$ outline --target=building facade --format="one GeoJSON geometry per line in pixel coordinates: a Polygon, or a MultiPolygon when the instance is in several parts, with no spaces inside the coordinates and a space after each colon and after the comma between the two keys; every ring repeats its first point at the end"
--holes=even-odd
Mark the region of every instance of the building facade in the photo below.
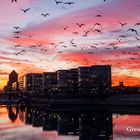
{"type": "Polygon", "coordinates": [[[12,84],[16,82],[18,82],[18,75],[16,71],[14,69],[9,75],[8,81],[6,86],[5,87],[5,91],[12,91],[12,84]]]}
{"type": "Polygon", "coordinates": [[[30,73],[26,74],[20,77],[19,80],[19,87],[20,91],[25,92],[31,93],[34,94],[41,94],[43,89],[43,85],[42,81],[43,83],[42,74],[40,73],[30,73]]]}
{"type": "Polygon", "coordinates": [[[79,67],[78,70],[78,90],[79,94],[85,94],[90,93],[88,94],[92,93],[93,94],[106,93],[110,90],[111,86],[111,66],[107,65],[94,65],[96,66],[84,67],[79,67]]]}
{"type": "Polygon", "coordinates": [[[43,73],[43,93],[46,94],[52,94],[57,92],[57,73],[55,72],[47,72],[43,73]]]}
{"type": "Polygon", "coordinates": [[[77,93],[78,89],[77,91],[78,87],[78,69],[72,69],[68,70],[58,70],[57,73],[57,82],[58,92],[62,94],[68,94],[77,93]]]}

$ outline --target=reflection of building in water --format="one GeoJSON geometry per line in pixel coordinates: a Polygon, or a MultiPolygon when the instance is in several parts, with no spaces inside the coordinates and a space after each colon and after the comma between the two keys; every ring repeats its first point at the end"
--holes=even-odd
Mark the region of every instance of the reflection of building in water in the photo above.
{"type": "Polygon", "coordinates": [[[32,109],[30,108],[26,108],[25,113],[25,123],[31,125],[32,123],[32,109]]]}
{"type": "Polygon", "coordinates": [[[43,119],[43,115],[42,112],[37,109],[34,109],[32,112],[32,123],[33,127],[41,127],[42,125],[43,120],[41,119],[43,119]]]}
{"type": "Polygon", "coordinates": [[[107,140],[111,138],[112,136],[112,114],[97,113],[94,115],[84,114],[83,113],[79,119],[79,136],[80,136],[79,140],[107,140]]]}
{"type": "Polygon", "coordinates": [[[78,134],[78,128],[79,130],[78,125],[78,115],[72,114],[60,114],[58,118],[58,134],[61,135],[71,135],[69,134],[74,135],[78,134]]]}
{"type": "Polygon", "coordinates": [[[18,107],[14,107],[10,106],[8,108],[8,115],[9,119],[13,122],[16,121],[18,114],[18,107]]]}
{"type": "Polygon", "coordinates": [[[99,112],[95,113],[89,112],[90,113],[83,112],[85,113],[71,112],[56,112],[58,113],[53,112],[49,112],[37,109],[38,108],[26,108],[25,111],[25,123],[28,124],[32,124],[33,127],[43,127],[43,131],[46,131],[57,130],[59,135],[79,135],[79,140],[108,140],[112,138],[112,114],[110,113],[99,112]]]}
{"type": "Polygon", "coordinates": [[[50,130],[57,130],[58,120],[57,119],[57,115],[55,114],[48,114],[45,112],[44,111],[43,120],[43,128],[44,132],[46,130],[52,131],[50,130]]]}

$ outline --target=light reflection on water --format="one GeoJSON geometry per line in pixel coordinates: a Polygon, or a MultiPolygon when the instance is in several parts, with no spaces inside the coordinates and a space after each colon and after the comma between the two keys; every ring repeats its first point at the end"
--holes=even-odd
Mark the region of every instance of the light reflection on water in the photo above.
{"type": "Polygon", "coordinates": [[[140,115],[124,115],[114,114],[103,112],[94,113],[76,112],[69,113],[59,112],[60,113],[53,112],[49,113],[43,110],[38,109],[34,108],[29,108],[21,109],[13,107],[1,107],[0,110],[0,140],[93,140],[91,139],[100,140],[107,140],[111,139],[111,136],[113,136],[113,140],[139,140],[140,138],[140,132],[132,132],[132,130],[127,130],[128,126],[130,128],[140,128],[140,115]]]}

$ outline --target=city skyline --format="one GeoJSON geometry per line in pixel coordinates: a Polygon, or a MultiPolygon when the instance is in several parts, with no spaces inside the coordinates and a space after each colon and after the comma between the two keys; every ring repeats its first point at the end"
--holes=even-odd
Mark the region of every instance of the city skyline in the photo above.
{"type": "Polygon", "coordinates": [[[126,0],[106,0],[105,2],[102,0],[90,0],[86,1],[80,0],[72,0],[70,4],[63,0],[63,3],[57,4],[57,1],[53,0],[24,0],[26,1],[17,0],[17,2],[9,0],[5,1],[3,0],[3,4],[0,7],[1,10],[0,15],[1,20],[0,25],[1,34],[0,35],[0,62],[1,66],[0,73],[0,88],[7,84],[8,74],[14,69],[20,75],[28,73],[38,73],[56,71],[60,69],[67,69],[76,68],[81,66],[100,65],[112,65],[112,84],[117,85],[121,80],[127,85],[139,85],[140,77],[140,72],[138,71],[140,68],[139,62],[140,56],[140,37],[139,35],[140,31],[139,22],[140,2],[137,0],[130,1],[126,0]]]}

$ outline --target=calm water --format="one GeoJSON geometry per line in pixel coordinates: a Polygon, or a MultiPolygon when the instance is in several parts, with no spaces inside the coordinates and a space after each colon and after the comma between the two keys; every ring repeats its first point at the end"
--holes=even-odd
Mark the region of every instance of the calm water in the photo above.
{"type": "Polygon", "coordinates": [[[48,112],[43,109],[27,107],[20,109],[18,107],[4,106],[0,106],[0,140],[101,140],[107,140],[111,139],[116,140],[140,140],[140,115],[134,115],[128,114],[122,115],[116,114],[112,114],[108,112],[81,112],[48,112]]]}

